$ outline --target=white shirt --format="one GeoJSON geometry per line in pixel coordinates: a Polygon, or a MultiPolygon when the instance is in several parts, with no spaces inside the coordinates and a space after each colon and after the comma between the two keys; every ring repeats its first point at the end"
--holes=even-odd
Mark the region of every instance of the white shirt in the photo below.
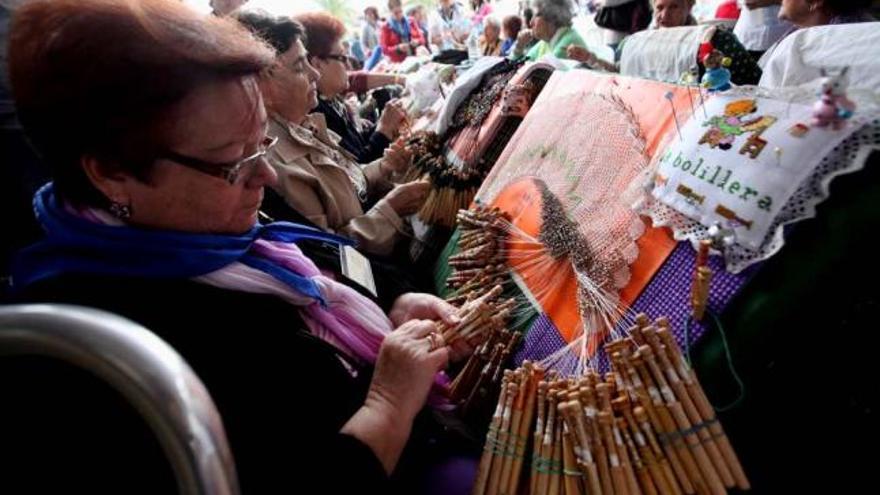
{"type": "Polygon", "coordinates": [[[773,52],[769,54],[759,86],[772,88],[798,86],[811,82],[820,76],[821,69],[837,71],[849,66],[849,90],[861,90],[877,92],[880,87],[880,57],[877,57],[877,46],[880,46],[880,22],[871,22],[822,26],[800,29],[783,39],[773,52]]]}
{"type": "Polygon", "coordinates": [[[751,10],[744,6],[744,0],[739,0],[741,8],[741,14],[734,29],[734,33],[746,49],[752,51],[766,51],[784,35],[793,27],[789,22],[780,20],[778,16],[781,6],[770,6],[751,10]]]}
{"type": "Polygon", "coordinates": [[[444,18],[439,7],[433,11],[429,17],[428,22],[429,43],[432,43],[432,39],[438,36],[442,38],[442,43],[438,48],[442,50],[447,49],[454,48],[453,36],[464,42],[470,32],[471,26],[470,22],[464,15],[461,7],[457,3],[453,5],[451,18],[444,18]]]}

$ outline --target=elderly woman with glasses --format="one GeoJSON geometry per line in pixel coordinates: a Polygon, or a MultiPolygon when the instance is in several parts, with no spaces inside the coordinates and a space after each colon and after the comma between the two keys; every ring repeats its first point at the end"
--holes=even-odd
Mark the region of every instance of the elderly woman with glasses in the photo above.
{"type": "Polygon", "coordinates": [[[310,63],[320,76],[317,82],[318,96],[318,104],[315,111],[324,115],[329,129],[341,137],[340,145],[355,156],[358,162],[367,163],[382,157],[383,152],[397,136],[407,116],[404,110],[398,102],[391,102],[385,109],[375,125],[368,121],[358,118],[345,102],[345,96],[353,89],[351,84],[353,77],[374,79],[380,76],[360,73],[350,74],[342,44],[347,30],[341,20],[326,12],[314,12],[300,15],[293,18],[305,28],[305,35],[303,41],[310,63]]]}
{"type": "Polygon", "coordinates": [[[363,250],[376,255],[390,255],[399,241],[406,239],[407,227],[402,218],[416,212],[422,205],[429,190],[429,183],[420,181],[395,186],[390,179],[409,165],[411,154],[399,143],[392,144],[382,158],[362,167],[353,155],[340,146],[338,135],[327,129],[327,119],[323,113],[309,114],[317,107],[321,87],[327,88],[345,79],[345,67],[331,56],[312,56],[302,43],[303,29],[299,23],[289,18],[278,18],[257,12],[247,12],[238,17],[240,22],[275,49],[277,57],[274,67],[260,75],[259,83],[269,116],[269,132],[281,139],[266,157],[278,175],[278,183],[273,187],[291,207],[317,226],[356,239],[363,250]],[[313,65],[324,66],[325,73],[340,80],[330,84],[313,65]]]}
{"type": "MultiPolygon", "coordinates": [[[[271,132],[257,78],[264,70],[284,75],[288,97],[303,108],[315,95],[315,71],[308,65],[296,23],[284,24],[293,42],[276,57],[276,51],[253,38],[233,20],[201,15],[175,0],[34,0],[17,10],[9,42],[11,80],[22,125],[53,170],[53,181],[38,192],[33,205],[47,237],[21,252],[12,270],[18,301],[69,303],[106,309],[141,323],[172,345],[203,379],[221,413],[245,493],[291,492],[316,486],[329,493],[386,493],[417,416],[451,356],[430,319],[455,323],[452,307],[432,295],[410,294],[400,297],[387,314],[367,297],[347,284],[331,266],[319,266],[304,252],[351,245],[351,240],[293,223],[260,225],[257,220],[264,189],[280,179],[264,158],[268,152],[290,153],[271,132]]],[[[65,491],[83,479],[92,494],[120,469],[140,469],[142,431],[127,436],[114,416],[97,408],[65,435],[88,431],[89,452],[104,456],[100,462],[78,450],[82,444],[55,437],[51,450],[64,449],[66,468],[76,465],[76,480],[63,478],[65,491]]],[[[150,486],[154,471],[126,479],[150,486]]],[[[54,480],[44,476],[27,481],[31,489],[54,480]]],[[[91,407],[90,396],[77,396],[78,406],[91,407]]],[[[279,131],[299,132],[293,123],[279,131]]]]}
{"type": "Polygon", "coordinates": [[[537,60],[547,55],[551,55],[558,58],[569,58],[567,50],[570,46],[586,47],[585,42],[573,27],[572,23],[574,8],[570,0],[536,0],[532,3],[533,17],[528,30],[519,31],[512,53],[513,58],[525,58],[531,61],[537,60]],[[539,41],[531,46],[535,39],[539,41]]]}

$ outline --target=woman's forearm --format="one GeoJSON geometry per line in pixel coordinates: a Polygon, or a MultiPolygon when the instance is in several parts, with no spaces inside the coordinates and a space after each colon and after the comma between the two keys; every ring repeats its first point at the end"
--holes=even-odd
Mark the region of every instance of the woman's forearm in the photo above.
{"type": "Polygon", "coordinates": [[[400,413],[382,396],[381,391],[371,389],[364,404],[352,418],[345,424],[340,432],[356,438],[369,447],[374,453],[389,475],[394,471],[410,435],[414,418],[402,417],[400,413]]]}

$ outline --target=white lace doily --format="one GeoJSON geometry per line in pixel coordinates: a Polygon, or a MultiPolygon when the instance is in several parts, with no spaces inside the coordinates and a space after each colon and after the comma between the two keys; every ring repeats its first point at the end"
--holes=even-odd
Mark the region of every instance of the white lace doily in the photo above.
{"type": "MultiPolygon", "coordinates": [[[[816,206],[828,198],[830,183],[838,176],[858,171],[863,168],[871,152],[880,150],[880,106],[877,94],[856,94],[849,95],[859,106],[858,113],[875,116],[829,153],[788,200],[770,228],[768,234],[758,249],[751,249],[735,243],[724,250],[727,271],[738,273],[754,263],[770,258],[785,245],[784,226],[815,217],[816,206]]],[[[636,211],[651,218],[655,226],[671,227],[675,240],[686,240],[694,243],[710,237],[707,227],[654,199],[647,192],[633,206],[636,211]]],[[[809,88],[769,89],[753,87],[743,87],[732,90],[735,94],[779,99],[792,102],[810,103],[816,100],[815,93],[809,88]]],[[[653,183],[653,172],[657,167],[651,166],[652,171],[639,177],[637,186],[644,191],[653,183]]]]}

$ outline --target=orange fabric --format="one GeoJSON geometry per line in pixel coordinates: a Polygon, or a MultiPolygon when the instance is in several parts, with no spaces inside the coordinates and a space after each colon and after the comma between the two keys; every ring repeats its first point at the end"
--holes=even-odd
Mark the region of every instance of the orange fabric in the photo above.
{"type": "MultiPolygon", "coordinates": [[[[652,157],[662,145],[665,137],[677,138],[676,124],[670,104],[665,97],[670,91],[680,125],[684,124],[691,114],[692,109],[686,88],[662,83],[616,76],[604,76],[588,71],[555,72],[535,104],[540,105],[542,100],[557,92],[568,94],[575,88],[581,91],[613,94],[620,98],[631,108],[639,123],[646,142],[648,156],[652,157]]],[[[581,333],[581,321],[577,303],[577,284],[571,264],[561,263],[556,269],[566,273],[563,283],[554,285],[554,291],[541,290],[541,284],[546,282],[548,275],[545,265],[539,270],[524,268],[522,260],[514,256],[508,262],[519,273],[542,307],[567,342],[581,333]]],[[[648,227],[645,233],[638,241],[639,256],[631,266],[631,278],[629,284],[620,291],[622,303],[631,304],[638,297],[676,245],[668,229],[648,227]]],[[[531,180],[525,179],[510,184],[493,200],[493,206],[497,206],[511,215],[516,227],[536,238],[541,228],[541,193],[531,180]]],[[[503,167],[519,140],[513,139],[498,161],[496,167],[503,167]]],[[[693,93],[694,105],[699,105],[699,96],[693,93]]],[[[510,245],[511,251],[517,252],[517,245],[510,245]]],[[[601,122],[597,122],[596,130],[602,129],[601,122]]],[[[565,109],[558,109],[564,116],[565,109]]]]}

